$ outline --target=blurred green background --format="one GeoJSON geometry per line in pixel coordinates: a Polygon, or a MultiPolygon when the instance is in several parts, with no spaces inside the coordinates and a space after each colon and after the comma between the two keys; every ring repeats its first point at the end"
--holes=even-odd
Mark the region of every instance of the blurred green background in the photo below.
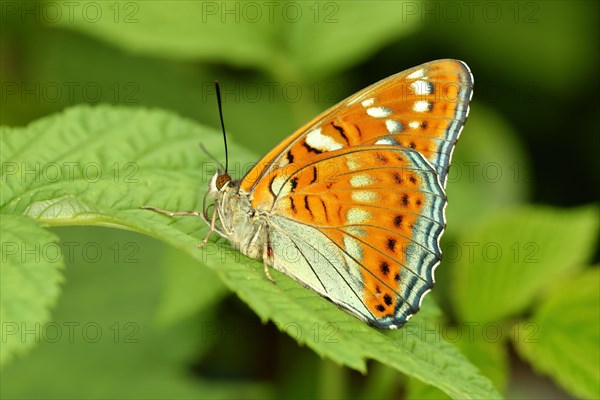
{"type": "MultiPolygon", "coordinates": [[[[585,323],[583,345],[600,339],[596,322],[598,297],[597,266],[597,207],[600,178],[598,127],[599,5],[597,1],[483,2],[394,1],[255,2],[105,1],[40,2],[2,1],[0,123],[17,127],[80,103],[156,107],[176,112],[208,126],[219,127],[213,81],[221,80],[226,125],[230,139],[261,155],[314,115],[373,82],[410,67],[442,57],[465,60],[476,77],[470,117],[456,151],[448,185],[448,230],[442,245],[447,257],[439,269],[435,298],[445,313],[443,325],[447,331],[468,323],[493,321],[511,332],[523,332],[526,323],[558,325],[570,332],[585,323]],[[466,257],[466,243],[501,243],[506,256],[498,263],[484,256],[466,257]],[[591,297],[582,300],[591,311],[580,319],[563,317],[559,308],[588,286],[591,297]],[[512,279],[538,283],[513,291],[512,279]],[[527,255],[539,262],[527,265],[527,255]]],[[[95,228],[55,228],[63,243],[79,243],[67,261],[63,290],[52,315],[53,324],[33,349],[2,367],[2,398],[346,398],[437,398],[443,395],[373,362],[366,377],[322,359],[269,324],[265,325],[239,300],[219,284],[200,294],[193,289],[210,274],[193,260],[152,239],[124,231],[95,228]],[[81,251],[88,242],[101,249],[97,257],[81,251]],[[58,329],[62,336],[53,342],[50,329],[58,329]]],[[[578,354],[576,338],[540,332],[535,347],[505,333],[500,341],[458,343],[465,353],[508,398],[587,397],[600,392],[598,346],[578,354]],[[562,367],[585,356],[583,380],[560,378],[562,367]],[[561,345],[565,353],[554,358],[560,339],[575,342],[561,345]]]]}

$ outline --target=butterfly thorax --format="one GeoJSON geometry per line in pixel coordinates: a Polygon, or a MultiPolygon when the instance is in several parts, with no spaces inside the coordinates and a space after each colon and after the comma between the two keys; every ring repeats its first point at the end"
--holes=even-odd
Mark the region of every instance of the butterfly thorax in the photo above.
{"type": "Polygon", "coordinates": [[[257,259],[262,258],[264,246],[267,240],[266,220],[265,215],[256,211],[252,206],[249,193],[240,190],[239,181],[233,181],[227,174],[216,173],[209,184],[209,192],[214,201],[215,211],[221,227],[214,230],[221,235],[231,241],[234,246],[245,255],[257,259]],[[219,183],[224,183],[220,187],[219,183]]]}

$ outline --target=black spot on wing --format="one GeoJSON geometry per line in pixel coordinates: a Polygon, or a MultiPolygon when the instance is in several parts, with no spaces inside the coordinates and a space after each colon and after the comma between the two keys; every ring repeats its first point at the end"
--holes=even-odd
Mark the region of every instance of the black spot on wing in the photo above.
{"type": "Polygon", "coordinates": [[[273,176],[273,177],[270,181],[268,186],[270,193],[274,196],[272,197],[276,197],[276,195],[273,190],[272,185],[273,187],[273,183],[276,177],[277,176],[273,176]]]}
{"type": "Polygon", "coordinates": [[[304,205],[305,209],[309,212],[312,218],[314,218],[312,211],[308,202],[308,195],[305,195],[304,198],[304,205]]]}
{"type": "Polygon", "coordinates": [[[323,199],[320,199],[323,209],[323,210],[325,217],[327,223],[328,221],[328,217],[327,208],[325,203],[323,199]]]}
{"type": "Polygon", "coordinates": [[[316,153],[314,154],[319,154],[323,153],[322,151],[314,148],[304,141],[303,140],[302,144],[307,150],[309,152],[316,153]]]}
{"type": "Polygon", "coordinates": [[[406,193],[402,195],[401,200],[403,206],[407,207],[409,203],[409,197],[406,193]]]}
{"type": "Polygon", "coordinates": [[[393,222],[395,227],[400,228],[402,226],[403,220],[403,215],[397,215],[394,219],[394,221],[393,222]]]}
{"type": "Polygon", "coordinates": [[[313,166],[312,169],[313,173],[313,177],[310,183],[310,184],[314,183],[317,179],[317,168],[313,166]]]}
{"type": "Polygon", "coordinates": [[[392,238],[388,238],[387,243],[386,242],[387,248],[391,251],[395,251],[396,241],[396,240],[392,238]]]}
{"type": "Polygon", "coordinates": [[[344,130],[342,126],[336,125],[335,120],[332,124],[333,128],[337,130],[340,135],[346,142],[349,146],[349,140],[346,135],[344,130]]]}
{"type": "Polygon", "coordinates": [[[290,180],[291,188],[290,192],[294,192],[296,187],[297,187],[298,181],[298,177],[296,177],[290,180]]]}
{"type": "Polygon", "coordinates": [[[386,163],[388,162],[388,158],[380,153],[376,153],[375,156],[376,160],[382,163],[386,163]]]}
{"type": "Polygon", "coordinates": [[[390,270],[388,262],[384,261],[382,261],[380,265],[380,269],[382,274],[385,276],[386,276],[389,274],[390,270]]]}
{"type": "Polygon", "coordinates": [[[389,294],[385,294],[384,296],[384,300],[385,304],[389,306],[390,305],[392,304],[392,299],[390,295],[389,294]]]}

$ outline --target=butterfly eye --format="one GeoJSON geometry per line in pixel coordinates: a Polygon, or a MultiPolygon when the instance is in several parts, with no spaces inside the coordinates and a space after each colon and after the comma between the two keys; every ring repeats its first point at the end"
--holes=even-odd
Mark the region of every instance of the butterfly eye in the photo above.
{"type": "Polygon", "coordinates": [[[218,176],[215,183],[218,190],[219,190],[223,187],[229,182],[231,181],[231,177],[227,174],[223,174],[218,176]]]}

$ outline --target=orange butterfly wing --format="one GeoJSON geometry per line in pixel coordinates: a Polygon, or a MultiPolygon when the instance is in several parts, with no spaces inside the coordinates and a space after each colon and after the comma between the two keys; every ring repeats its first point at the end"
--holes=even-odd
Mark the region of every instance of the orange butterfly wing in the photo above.
{"type": "Polygon", "coordinates": [[[452,152],[468,113],[468,105],[472,91],[472,77],[465,63],[453,60],[441,60],[424,64],[385,79],[367,88],[323,113],[273,149],[240,181],[240,191],[249,192],[253,209],[270,215],[271,239],[273,246],[273,265],[372,324],[387,328],[400,326],[419,309],[422,299],[434,283],[433,272],[441,257],[439,241],[445,225],[444,214],[446,202],[444,188],[452,152]],[[302,256],[294,262],[285,259],[284,251],[291,248],[302,256]],[[324,244],[333,246],[333,250],[325,251],[324,244]],[[309,253],[319,255],[311,259],[309,253]]]}

